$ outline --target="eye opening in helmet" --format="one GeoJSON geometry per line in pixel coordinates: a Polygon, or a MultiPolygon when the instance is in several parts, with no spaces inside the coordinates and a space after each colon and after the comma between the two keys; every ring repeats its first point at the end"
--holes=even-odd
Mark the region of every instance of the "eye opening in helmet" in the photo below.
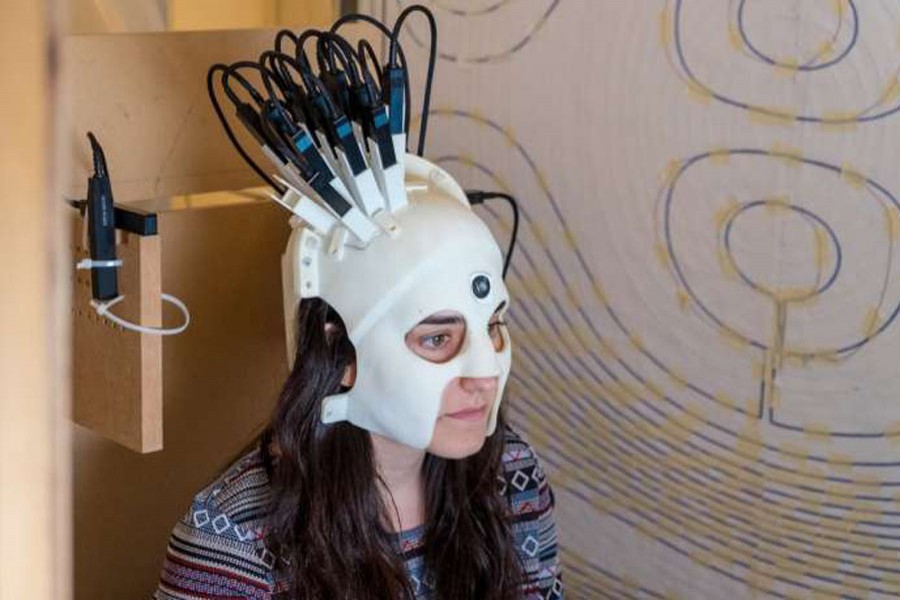
{"type": "MultiPolygon", "coordinates": [[[[467,324],[463,315],[456,311],[447,310],[433,313],[415,325],[405,336],[405,343],[412,352],[424,359],[435,364],[446,363],[458,355],[464,344],[467,332],[467,324]]],[[[496,308],[488,324],[488,329],[495,351],[500,352],[504,350],[506,343],[502,330],[506,325],[502,315],[506,304],[504,300],[496,308]]]]}

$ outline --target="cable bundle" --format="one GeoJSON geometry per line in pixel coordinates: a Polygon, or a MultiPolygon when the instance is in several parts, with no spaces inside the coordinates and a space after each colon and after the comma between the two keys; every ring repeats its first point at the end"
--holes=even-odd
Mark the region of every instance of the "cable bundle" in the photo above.
{"type": "Polygon", "coordinates": [[[432,12],[418,4],[403,10],[392,28],[365,14],[345,15],[328,30],[278,31],[273,49],[264,51],[257,60],[213,65],[207,75],[208,92],[216,112],[232,144],[256,173],[277,192],[271,197],[317,230],[328,232],[339,221],[358,243],[366,244],[380,231],[391,232],[395,225],[390,215],[407,204],[404,180],[404,164],[410,121],[410,89],[406,58],[398,37],[409,15],[418,11],[427,18],[431,31],[431,47],[418,138],[418,155],[424,151],[431,91],[436,55],[436,25],[432,12]],[[271,177],[252,159],[238,141],[220,103],[215,80],[233,106],[237,120],[249,131],[279,174],[271,177]],[[364,39],[355,44],[339,34],[342,27],[351,22],[364,22],[376,28],[389,41],[387,59],[382,66],[371,43],[364,39]],[[258,74],[263,86],[254,86],[246,75],[251,72],[258,74]]]}

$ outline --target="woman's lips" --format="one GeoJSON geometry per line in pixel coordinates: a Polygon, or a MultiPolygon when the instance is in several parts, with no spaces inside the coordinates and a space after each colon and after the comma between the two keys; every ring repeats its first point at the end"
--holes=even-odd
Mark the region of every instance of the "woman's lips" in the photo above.
{"type": "Polygon", "coordinates": [[[466,409],[452,413],[447,414],[448,417],[465,421],[480,421],[484,416],[486,409],[486,405],[479,408],[466,409]]]}

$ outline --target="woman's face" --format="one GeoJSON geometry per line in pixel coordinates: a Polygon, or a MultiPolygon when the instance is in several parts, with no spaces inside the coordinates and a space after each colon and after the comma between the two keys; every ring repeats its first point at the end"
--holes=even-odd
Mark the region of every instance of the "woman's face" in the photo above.
{"type": "MultiPolygon", "coordinates": [[[[441,405],[433,436],[427,450],[436,456],[452,459],[464,458],[478,452],[484,444],[488,419],[497,394],[498,376],[477,378],[459,377],[452,379],[442,392],[441,405]]],[[[462,348],[466,335],[466,323],[462,315],[454,311],[441,311],[430,316],[418,324],[406,334],[405,341],[410,350],[425,360],[436,363],[446,362],[454,358],[462,348]]],[[[495,351],[499,352],[504,349],[504,340],[501,330],[505,325],[500,315],[505,303],[498,306],[489,322],[488,329],[495,351]]]]}

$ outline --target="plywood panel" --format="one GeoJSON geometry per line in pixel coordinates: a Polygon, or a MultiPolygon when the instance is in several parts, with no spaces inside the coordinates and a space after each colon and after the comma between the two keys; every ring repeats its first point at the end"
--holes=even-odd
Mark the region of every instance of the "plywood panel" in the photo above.
{"type": "Polygon", "coordinates": [[[166,31],[166,4],[158,0],[131,0],[124,2],[117,0],[70,0],[69,17],[66,30],[66,34],[125,33],[160,31],[166,31]]]}
{"type": "Polygon", "coordinates": [[[169,18],[169,28],[177,31],[196,30],[265,28],[281,26],[295,29],[311,27],[327,28],[336,18],[336,0],[307,0],[303,2],[297,2],[293,0],[168,0],[169,18]]]}
{"type": "MultiPolygon", "coordinates": [[[[72,314],[73,318],[73,420],[136,452],[149,452],[161,449],[163,441],[162,339],[158,336],[128,330],[97,314],[89,304],[91,299],[90,272],[74,271],[72,314]]],[[[112,313],[130,322],[152,327],[160,327],[162,312],[160,269],[160,236],[144,237],[119,231],[116,254],[124,263],[118,270],[119,293],[125,298],[113,307],[112,313]]],[[[76,216],[73,220],[72,242],[72,264],[89,255],[84,247],[84,220],[76,216]]]]}
{"type": "MultiPolygon", "coordinates": [[[[82,197],[90,168],[90,150],[85,135],[92,130],[103,145],[108,159],[116,201],[121,203],[207,191],[242,189],[256,184],[258,179],[234,151],[216,117],[207,95],[206,72],[212,64],[256,57],[272,45],[275,30],[202,32],[72,36],[66,39],[64,47],[71,73],[71,98],[73,113],[68,144],[75,159],[71,175],[66,181],[66,192],[71,197],[82,197]]],[[[248,137],[238,128],[239,133],[251,147],[248,137]]]]}

